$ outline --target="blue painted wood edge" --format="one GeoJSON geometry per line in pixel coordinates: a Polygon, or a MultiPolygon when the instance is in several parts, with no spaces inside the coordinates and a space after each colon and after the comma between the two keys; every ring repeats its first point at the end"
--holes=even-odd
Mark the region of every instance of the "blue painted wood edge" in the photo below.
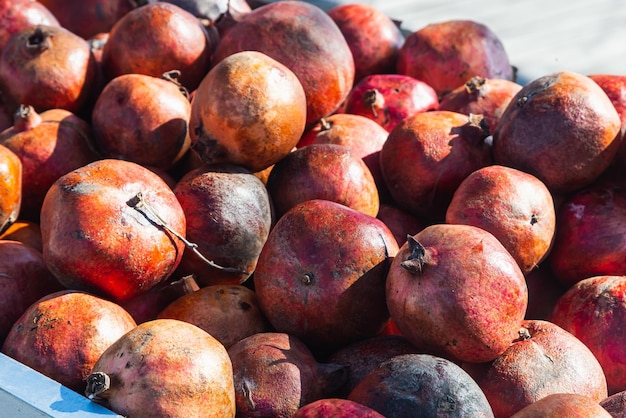
{"type": "Polygon", "coordinates": [[[121,416],[79,394],[25,365],[5,355],[0,352],[0,417],[24,417],[85,418],[96,418],[121,417],[121,416]]]}

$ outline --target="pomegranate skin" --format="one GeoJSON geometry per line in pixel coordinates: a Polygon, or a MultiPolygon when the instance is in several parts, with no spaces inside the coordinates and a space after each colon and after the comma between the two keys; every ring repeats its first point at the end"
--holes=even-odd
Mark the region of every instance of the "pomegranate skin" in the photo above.
{"type": "Polygon", "coordinates": [[[475,363],[491,361],[503,352],[517,336],[527,308],[528,292],[523,274],[515,260],[493,235],[478,227],[467,225],[436,224],[427,227],[409,239],[401,248],[391,264],[386,281],[387,304],[392,318],[400,331],[411,343],[427,352],[453,360],[475,363]]]}
{"type": "Polygon", "coordinates": [[[235,398],[232,363],[225,348],[212,336],[196,326],[182,321],[171,319],[157,319],[140,324],[122,336],[104,351],[94,366],[92,372],[87,378],[85,394],[88,398],[101,402],[120,415],[132,417],[177,417],[233,418],[235,414],[235,398]]]}
{"type": "Polygon", "coordinates": [[[618,113],[621,119],[622,125],[621,131],[622,139],[621,145],[615,158],[614,165],[622,167],[621,166],[626,163],[626,140],[624,140],[624,135],[626,131],[626,75],[618,74],[593,74],[588,76],[600,86],[610,99],[618,113]]]}
{"type": "Polygon", "coordinates": [[[295,412],[292,418],[325,418],[329,417],[340,418],[384,418],[384,416],[372,409],[364,405],[347,399],[339,398],[326,398],[315,401],[303,406],[295,412]]]}
{"type": "Polygon", "coordinates": [[[9,1],[4,1],[0,3],[0,52],[2,51],[13,34],[24,28],[35,25],[61,26],[55,15],[43,2],[28,0],[13,0],[9,1]]]}
{"type": "Polygon", "coordinates": [[[190,91],[195,90],[209,69],[214,46],[210,41],[206,30],[195,16],[178,6],[165,2],[156,2],[133,9],[118,20],[109,32],[109,36],[102,53],[102,60],[104,72],[108,79],[124,74],[133,73],[158,77],[167,72],[174,70],[180,71],[180,83],[190,91]]]}
{"type": "Polygon", "coordinates": [[[590,184],[604,172],[612,162],[621,143],[621,119],[606,93],[589,77],[570,72],[557,72],[538,78],[525,85],[510,102],[493,134],[493,153],[495,163],[516,168],[534,175],[544,182],[551,191],[557,193],[570,193],[590,184]]]}
{"type": "Polygon", "coordinates": [[[549,395],[529,405],[509,418],[516,418],[561,417],[596,418],[616,418],[610,414],[601,406],[595,401],[586,395],[576,394],[559,393],[549,395]]]}
{"type": "Polygon", "coordinates": [[[77,392],[82,393],[85,378],[90,374],[94,365],[102,353],[121,336],[135,327],[136,323],[127,311],[115,303],[84,292],[68,290],[62,290],[43,297],[31,305],[14,324],[2,347],[3,353],[27,365],[77,392]]]}
{"type": "Polygon", "coordinates": [[[96,80],[97,67],[95,58],[86,40],[61,27],[41,25],[34,25],[21,30],[13,35],[3,50],[0,60],[0,83],[8,101],[16,108],[21,104],[29,105],[39,112],[50,109],[58,108],[77,113],[90,99],[96,80]]]}
{"type": "Polygon", "coordinates": [[[333,20],[320,8],[304,1],[271,2],[255,9],[223,36],[219,43],[213,59],[215,64],[234,53],[246,50],[256,50],[273,58],[294,72],[302,84],[306,94],[307,110],[307,124],[311,124],[335,111],[345,99],[354,82],[355,67],[351,51],[343,35],[333,20]]]}
{"type": "Polygon", "coordinates": [[[0,234],[4,233],[17,219],[20,214],[23,193],[22,180],[23,165],[18,155],[0,142],[0,234]]]}
{"type": "Polygon", "coordinates": [[[443,22],[432,23],[408,35],[399,53],[397,64],[397,72],[423,81],[433,87],[441,98],[450,91],[462,85],[473,76],[480,76],[486,78],[499,78],[509,80],[514,80],[514,72],[502,43],[495,33],[484,24],[470,20],[452,20],[443,22]]]}

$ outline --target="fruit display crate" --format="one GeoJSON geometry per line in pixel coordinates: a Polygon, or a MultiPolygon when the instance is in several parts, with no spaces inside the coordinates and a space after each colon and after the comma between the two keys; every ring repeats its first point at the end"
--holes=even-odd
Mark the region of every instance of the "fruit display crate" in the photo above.
{"type": "Polygon", "coordinates": [[[36,418],[43,417],[66,418],[74,417],[89,418],[101,418],[116,417],[121,418],[121,416],[109,410],[32,369],[5,355],[0,353],[0,418],[36,418]]]}

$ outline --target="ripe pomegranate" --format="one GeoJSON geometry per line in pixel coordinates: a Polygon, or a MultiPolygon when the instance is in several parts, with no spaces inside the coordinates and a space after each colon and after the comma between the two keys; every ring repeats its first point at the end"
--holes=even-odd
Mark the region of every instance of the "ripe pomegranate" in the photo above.
{"type": "Polygon", "coordinates": [[[448,93],[441,99],[438,110],[447,110],[465,114],[477,114],[482,115],[491,134],[494,130],[506,108],[515,95],[521,90],[522,86],[515,82],[507,79],[487,78],[476,76],[471,78],[461,86],[456,88],[448,93]]]}
{"type": "Polygon", "coordinates": [[[357,81],[350,91],[343,106],[343,112],[360,115],[371,119],[375,121],[389,132],[401,121],[414,114],[437,109],[439,102],[436,91],[429,85],[422,81],[406,75],[396,74],[372,74],[357,81]]]}
{"type": "Polygon", "coordinates": [[[223,344],[227,349],[237,342],[249,336],[259,333],[272,331],[271,326],[259,308],[256,294],[253,290],[241,285],[210,285],[183,296],[173,301],[158,314],[158,318],[168,318],[182,320],[193,324],[201,328],[210,334],[223,344]]]}
{"type": "Polygon", "coordinates": [[[446,359],[427,354],[405,354],[396,356],[382,363],[360,381],[350,394],[348,399],[369,407],[387,417],[412,417],[418,411],[423,416],[494,417],[491,408],[485,396],[474,380],[458,365],[446,359]]]}
{"type": "Polygon", "coordinates": [[[44,258],[49,268],[62,284],[69,288],[91,291],[119,302],[132,298],[168,278],[180,261],[185,245],[183,241],[186,227],[184,213],[174,193],[158,175],[138,164],[122,160],[102,159],[72,171],[58,179],[51,187],[46,196],[41,209],[41,228],[44,258]]]}
{"type": "Polygon", "coordinates": [[[61,108],[75,113],[90,100],[96,80],[96,61],[86,40],[62,27],[43,25],[33,25],[16,32],[8,41],[0,57],[0,85],[6,95],[6,101],[16,108],[21,104],[30,105],[39,112],[49,109],[61,108]]]}
{"type": "Polygon", "coordinates": [[[376,217],[382,221],[391,231],[396,239],[398,246],[402,246],[407,240],[407,235],[414,235],[423,229],[427,224],[426,222],[391,203],[381,203],[378,213],[376,217]]]}
{"type": "Polygon", "coordinates": [[[626,417],[626,391],[621,391],[609,396],[601,401],[600,400],[600,405],[610,414],[612,418],[622,418],[626,417]]]}
{"type": "Polygon", "coordinates": [[[170,73],[159,78],[141,74],[123,74],[111,80],[99,95],[92,112],[92,121],[94,144],[104,158],[118,158],[161,169],[168,169],[180,159],[190,147],[191,143],[189,128],[191,105],[188,98],[181,91],[175,79],[168,79],[170,73]]]}
{"type": "Polygon", "coordinates": [[[2,51],[13,34],[27,27],[36,25],[61,26],[55,15],[42,1],[22,0],[12,0],[10,1],[4,1],[0,3],[0,52],[2,51]]]}
{"type": "Polygon", "coordinates": [[[528,273],[538,265],[547,255],[552,244],[556,228],[556,217],[553,199],[549,190],[539,179],[527,173],[508,167],[497,165],[491,165],[474,171],[461,183],[455,192],[446,213],[446,224],[465,224],[480,227],[492,233],[503,245],[518,263],[524,274],[528,273]]]}
{"type": "Polygon", "coordinates": [[[173,70],[180,71],[180,83],[191,92],[196,88],[211,66],[211,55],[216,47],[210,41],[206,30],[197,18],[185,10],[173,4],[165,2],[155,2],[135,8],[120,18],[110,30],[108,39],[104,47],[102,56],[104,71],[109,80],[123,74],[134,73],[156,77],[173,70]]]}
{"type": "Polygon", "coordinates": [[[122,335],[136,327],[136,323],[126,311],[115,303],[84,292],[66,290],[62,290],[43,297],[28,307],[12,327],[2,347],[2,352],[77,392],[82,392],[85,379],[91,372],[94,365],[102,353],[122,335]]]}
{"type": "Polygon", "coordinates": [[[341,364],[348,367],[348,375],[347,380],[334,395],[343,398],[347,398],[356,385],[368,374],[375,369],[382,363],[390,359],[395,356],[405,354],[415,354],[419,353],[419,349],[410,343],[405,337],[397,335],[388,335],[382,336],[378,335],[351,343],[341,347],[328,356],[328,361],[332,363],[341,364]]]}
{"type": "Polygon", "coordinates": [[[534,175],[544,182],[552,192],[569,193],[588,185],[601,175],[611,163],[621,142],[621,119],[605,92],[589,77],[570,72],[557,72],[536,79],[525,85],[512,100],[502,116],[493,136],[493,150],[495,163],[516,168],[534,175]]]}
{"type": "Polygon", "coordinates": [[[293,71],[300,81],[306,94],[306,123],[311,124],[335,111],[345,99],[354,82],[355,69],[353,57],[346,39],[330,16],[320,8],[310,3],[296,0],[285,2],[274,2],[257,7],[236,25],[226,32],[220,41],[213,58],[216,63],[237,52],[248,50],[259,51],[271,57],[293,71]]]}
{"type": "Polygon", "coordinates": [[[547,260],[556,278],[568,288],[579,281],[596,275],[626,275],[626,264],[623,255],[626,245],[626,182],[597,182],[570,195],[564,200],[557,213],[558,222],[553,246],[547,260]]]}
{"type": "Polygon", "coordinates": [[[389,260],[396,255],[398,248],[395,239],[387,227],[377,219],[335,202],[317,199],[304,202],[292,208],[278,220],[261,252],[254,276],[254,284],[261,309],[276,330],[297,336],[316,352],[332,351],[350,342],[376,335],[385,325],[389,318],[384,289],[389,260]]]}
{"type": "Polygon", "coordinates": [[[386,282],[387,304],[392,318],[403,335],[416,346],[435,354],[454,360],[475,363],[491,361],[501,354],[517,336],[527,308],[528,294],[524,277],[516,261],[492,234],[478,227],[467,225],[435,224],[427,227],[407,240],[391,263],[386,282]]]}
{"type": "Polygon", "coordinates": [[[582,341],[591,350],[602,366],[607,381],[609,394],[614,394],[621,391],[626,390],[626,354],[623,349],[623,345],[625,337],[621,331],[624,318],[626,318],[626,276],[610,276],[604,275],[586,278],[571,286],[557,301],[549,318],[555,323],[571,333],[582,341]]]}
{"type": "Polygon", "coordinates": [[[529,405],[512,416],[511,418],[525,418],[554,417],[558,416],[567,417],[590,418],[609,418],[612,416],[597,402],[586,395],[563,393],[559,393],[549,395],[529,405]]]}
{"type": "Polygon", "coordinates": [[[420,218],[433,221],[442,221],[454,193],[463,180],[474,171],[492,163],[491,148],[485,140],[486,134],[480,125],[480,118],[471,118],[460,113],[445,111],[431,111],[416,114],[401,121],[390,133],[381,151],[380,160],[382,175],[393,200],[399,207],[420,218]]]}
{"type": "Polygon", "coordinates": [[[355,83],[366,76],[375,74],[394,73],[399,50],[404,42],[404,36],[398,24],[380,10],[372,5],[356,3],[348,3],[335,5],[326,12],[337,25],[347,41],[353,56],[355,65],[355,83]]]}
{"type": "Polygon", "coordinates": [[[462,85],[468,80],[475,76],[513,80],[515,75],[504,46],[496,34],[487,25],[471,20],[450,20],[430,24],[409,34],[399,52],[397,63],[397,73],[408,75],[423,81],[433,87],[441,97],[450,91],[462,85]]]}
{"type": "Polygon", "coordinates": [[[519,330],[519,337],[499,356],[491,362],[476,364],[466,364],[462,367],[469,373],[482,389],[490,403],[496,418],[508,418],[530,404],[553,393],[569,393],[585,395],[598,402],[607,397],[607,381],[599,362],[583,342],[554,323],[540,320],[525,320],[519,330]]]}
{"type": "Polygon", "coordinates": [[[339,398],[325,398],[307,404],[298,409],[292,418],[325,418],[329,417],[342,418],[385,418],[381,414],[366,406],[350,400],[339,398]]]}
{"type": "Polygon", "coordinates": [[[46,266],[41,252],[23,243],[2,238],[0,242],[0,288],[4,289],[0,295],[0,344],[3,343],[13,325],[32,303],[49,294],[64,289],[46,266]]]}
{"type": "Polygon", "coordinates": [[[370,216],[376,216],[380,203],[378,192],[374,178],[364,161],[347,147],[340,145],[326,143],[324,144],[313,144],[296,149],[274,165],[268,177],[266,186],[272,199],[277,217],[281,216],[294,206],[305,201],[315,199],[322,199],[339,203],[370,216]]]}
{"type": "Polygon", "coordinates": [[[295,336],[278,332],[266,332],[252,335],[241,340],[230,347],[228,353],[232,362],[237,410],[237,416],[246,417],[270,417],[284,418],[291,417],[300,407],[324,397],[345,380],[346,367],[335,364],[318,362],[307,346],[295,336]]]}
{"type": "Polygon", "coordinates": [[[43,251],[42,246],[41,232],[39,224],[31,221],[23,220],[18,219],[0,234],[0,240],[11,240],[23,243],[41,252],[43,251]]]}
{"type": "Polygon", "coordinates": [[[94,151],[91,125],[76,114],[64,109],[51,109],[39,113],[31,106],[21,105],[15,115],[14,125],[0,134],[0,143],[14,152],[21,160],[23,169],[22,178],[22,200],[20,218],[38,222],[43,201],[48,190],[57,179],[71,171],[99,159],[99,155],[94,151]]]}
{"type": "Polygon", "coordinates": [[[22,176],[23,166],[19,156],[14,153],[11,149],[3,145],[0,140],[0,234],[7,230],[17,219],[20,214],[21,205],[23,193],[22,182],[22,176]]]}
{"type": "Polygon", "coordinates": [[[62,26],[85,39],[87,39],[99,33],[108,32],[119,19],[131,10],[134,9],[139,2],[126,0],[84,0],[69,4],[62,0],[37,0],[42,4],[48,8],[57,18],[62,26]]]}
{"type": "Polygon", "coordinates": [[[626,75],[618,74],[601,74],[588,75],[592,80],[598,84],[607,95],[611,101],[619,115],[621,120],[621,128],[622,142],[615,158],[614,165],[622,165],[626,160],[626,142],[623,138],[626,132],[626,75]]]}
{"type": "Polygon", "coordinates": [[[186,248],[176,274],[180,276],[192,274],[201,286],[216,284],[239,284],[245,282],[254,271],[261,250],[268,237],[272,223],[272,209],[270,197],[264,184],[249,171],[239,166],[229,165],[215,165],[200,167],[190,171],[175,185],[174,192],[185,214],[187,226],[186,237],[197,245],[196,250],[186,248]]]}
{"type": "Polygon", "coordinates": [[[173,319],[158,319],[140,324],[119,338],[102,353],[87,380],[85,395],[90,399],[101,402],[120,415],[138,417],[195,417],[218,418],[235,416],[235,399],[232,364],[225,348],[212,336],[194,325],[173,319]]]}
{"type": "Polygon", "coordinates": [[[193,96],[190,121],[192,145],[203,161],[209,164],[222,163],[230,163],[244,166],[254,172],[263,170],[286,156],[297,144],[304,131],[306,120],[306,97],[301,83],[292,71],[274,59],[260,52],[252,51],[245,51],[230,56],[218,62],[205,77],[193,96]]]}

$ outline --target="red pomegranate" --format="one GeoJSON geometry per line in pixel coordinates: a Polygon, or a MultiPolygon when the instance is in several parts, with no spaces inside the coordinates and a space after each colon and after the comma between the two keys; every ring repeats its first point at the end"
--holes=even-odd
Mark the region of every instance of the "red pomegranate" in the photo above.
{"type": "Polygon", "coordinates": [[[35,25],[61,26],[55,14],[45,5],[43,1],[21,0],[1,1],[0,8],[0,52],[2,51],[13,34],[27,27],[35,25]]]}
{"type": "Polygon", "coordinates": [[[85,394],[88,398],[102,403],[118,414],[126,416],[174,417],[172,416],[218,418],[235,416],[235,396],[232,363],[225,348],[212,336],[196,326],[185,322],[171,319],[158,319],[140,324],[119,338],[102,353],[87,379],[85,394]]]}
{"type": "Polygon", "coordinates": [[[219,43],[213,58],[215,64],[233,53],[249,50],[259,51],[271,57],[293,71],[300,81],[306,94],[307,112],[307,123],[310,124],[334,112],[342,104],[353,84],[355,72],[354,60],[347,41],[331,17],[319,7],[303,1],[272,2],[256,8],[241,21],[225,33],[219,43]]]}
{"type": "Polygon", "coordinates": [[[399,50],[404,42],[404,36],[398,24],[380,10],[372,5],[357,3],[348,3],[335,5],[326,12],[337,25],[347,41],[353,56],[355,65],[355,83],[366,76],[375,74],[394,73],[399,50]]]}
{"type": "Polygon", "coordinates": [[[0,234],[0,240],[9,240],[21,242],[41,252],[42,252],[42,246],[41,233],[39,224],[32,221],[22,220],[18,219],[0,234]]]}
{"type": "Polygon", "coordinates": [[[46,295],[29,306],[12,327],[2,347],[2,352],[66,386],[82,394],[85,381],[101,354],[122,335],[136,327],[136,323],[125,310],[115,303],[84,292],[65,290],[46,295]]]}
{"type": "Polygon", "coordinates": [[[62,284],[69,288],[87,290],[120,302],[131,298],[147,290],[170,276],[180,261],[185,246],[184,239],[186,226],[184,213],[172,190],[157,174],[135,163],[121,160],[101,159],[72,171],[61,177],[52,185],[45,197],[41,211],[41,228],[44,258],[49,268],[62,284]]]}
{"type": "Polygon", "coordinates": [[[398,74],[373,74],[360,79],[351,89],[343,105],[343,112],[365,116],[375,121],[389,132],[401,121],[414,114],[437,109],[439,102],[437,94],[431,86],[422,81],[406,75],[398,74]]]}
{"type": "Polygon", "coordinates": [[[527,406],[512,416],[511,418],[523,418],[554,417],[559,416],[565,417],[592,418],[611,418],[612,416],[596,401],[588,396],[579,394],[559,393],[549,395],[527,406]]]}
{"type": "Polygon", "coordinates": [[[447,111],[429,111],[415,114],[401,121],[390,133],[381,151],[380,160],[382,175],[393,200],[399,207],[420,218],[433,221],[442,221],[454,193],[463,180],[474,171],[492,163],[491,147],[485,140],[487,135],[480,125],[480,118],[472,118],[459,113],[447,111]]]}
{"type": "Polygon", "coordinates": [[[180,83],[190,91],[195,90],[211,66],[211,58],[215,45],[210,42],[206,29],[194,15],[173,4],[165,2],[155,2],[135,8],[120,18],[110,30],[108,40],[104,46],[102,59],[105,74],[110,79],[123,74],[133,73],[149,75],[156,77],[173,70],[180,71],[180,83]]]}
{"type": "Polygon", "coordinates": [[[12,36],[2,51],[0,62],[0,85],[6,95],[6,101],[16,108],[21,104],[30,105],[39,112],[57,108],[64,109],[75,113],[90,100],[96,80],[97,71],[95,58],[87,41],[66,29],[58,26],[32,25],[17,32],[12,36]]]}
{"type": "Polygon", "coordinates": [[[517,263],[500,242],[490,233],[478,227],[466,225],[436,224],[427,227],[415,235],[409,238],[392,261],[386,282],[386,298],[391,317],[403,335],[416,346],[433,354],[460,361],[475,363],[491,361],[501,354],[517,336],[527,308],[528,292],[523,274],[517,263]]]}
{"type": "Polygon", "coordinates": [[[21,205],[23,193],[22,182],[22,163],[19,156],[0,142],[0,235],[9,228],[17,219],[20,214],[21,205]]]}
{"type": "Polygon", "coordinates": [[[99,155],[93,148],[93,140],[91,127],[89,123],[77,115],[65,109],[51,109],[38,113],[32,106],[20,106],[15,115],[14,125],[0,134],[0,143],[14,152],[21,160],[23,169],[22,182],[22,201],[20,218],[38,222],[43,201],[48,190],[57,179],[71,171],[99,159],[99,155]]]}
{"type": "Polygon", "coordinates": [[[304,131],[306,122],[306,96],[301,83],[290,69],[264,53],[253,51],[244,51],[229,56],[218,62],[204,78],[193,96],[190,121],[191,127],[192,147],[207,164],[229,163],[243,166],[254,172],[260,171],[274,164],[288,154],[297,144],[304,131]]]}
{"type": "Polygon", "coordinates": [[[588,185],[601,175],[612,162],[621,142],[621,119],[605,92],[589,77],[570,72],[558,72],[540,77],[525,85],[512,100],[500,119],[493,136],[493,151],[495,163],[516,168],[534,175],[544,182],[551,191],[559,193],[569,193],[588,185]]]}
{"type": "Polygon", "coordinates": [[[166,74],[161,77],[154,77],[142,74],[123,74],[109,81],[97,98],[93,109],[91,121],[95,146],[103,157],[122,159],[161,169],[169,169],[187,152],[191,144],[189,125],[191,106],[189,99],[181,90],[175,79],[167,79],[171,74],[166,74]]]}
{"type": "Polygon", "coordinates": [[[376,335],[387,323],[389,316],[384,294],[385,280],[390,259],[396,254],[398,248],[394,237],[387,227],[378,219],[335,202],[317,199],[304,202],[292,208],[278,220],[261,252],[254,276],[254,284],[261,309],[276,330],[297,336],[316,352],[332,351],[350,342],[376,335]]]}
{"type": "MultiPolygon", "coordinates": [[[[623,138],[626,131],[626,75],[620,74],[609,74],[602,73],[598,74],[592,74],[588,76],[599,85],[609,98],[620,116],[622,124],[622,136],[623,138]]],[[[615,165],[623,164],[626,160],[626,142],[622,137],[622,142],[614,161],[615,165]]]]}
{"type": "Polygon", "coordinates": [[[423,81],[431,86],[442,96],[462,85],[473,76],[514,80],[514,72],[503,44],[497,35],[485,24],[471,20],[450,20],[441,22],[432,23],[409,34],[399,52],[397,63],[397,73],[408,75],[423,81]]]}
{"type": "Polygon", "coordinates": [[[341,398],[325,398],[307,404],[298,409],[292,418],[324,418],[328,417],[341,418],[385,418],[381,414],[366,406],[353,401],[341,398]]]}

